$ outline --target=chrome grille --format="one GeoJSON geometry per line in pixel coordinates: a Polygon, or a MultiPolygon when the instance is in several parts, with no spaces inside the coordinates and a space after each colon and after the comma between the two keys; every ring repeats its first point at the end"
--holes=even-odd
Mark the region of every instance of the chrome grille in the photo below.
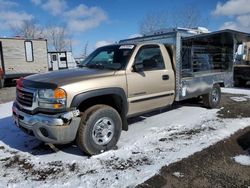
{"type": "Polygon", "coordinates": [[[34,94],[31,92],[30,92],[17,88],[17,100],[21,105],[29,107],[32,107],[33,99],[34,94]]]}

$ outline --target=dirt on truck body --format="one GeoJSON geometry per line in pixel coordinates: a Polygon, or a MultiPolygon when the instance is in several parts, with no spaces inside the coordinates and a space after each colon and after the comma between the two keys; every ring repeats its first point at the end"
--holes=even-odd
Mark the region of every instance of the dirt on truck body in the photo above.
{"type": "Polygon", "coordinates": [[[45,142],[55,144],[64,144],[76,140],[80,148],[86,153],[92,155],[114,148],[119,139],[122,130],[128,130],[127,118],[150,111],[168,106],[174,102],[196,97],[202,97],[204,106],[214,108],[219,105],[221,97],[220,86],[227,86],[232,85],[232,74],[233,54],[235,42],[240,42],[244,34],[230,30],[221,31],[207,34],[193,35],[181,28],[162,35],[147,36],[130,40],[123,40],[119,44],[101,47],[88,56],[85,61],[80,64],[78,69],[66,70],[34,75],[19,80],[17,84],[17,98],[13,105],[13,117],[17,126],[26,132],[45,142]]]}

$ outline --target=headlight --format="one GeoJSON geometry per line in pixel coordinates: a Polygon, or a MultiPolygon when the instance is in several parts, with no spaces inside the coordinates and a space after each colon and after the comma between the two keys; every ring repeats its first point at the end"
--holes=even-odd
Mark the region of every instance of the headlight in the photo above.
{"type": "Polygon", "coordinates": [[[58,88],[54,90],[50,89],[42,89],[38,91],[38,95],[39,103],[38,102],[39,107],[44,108],[57,109],[61,109],[66,107],[66,93],[63,89],[59,88],[58,88]]]}
{"type": "Polygon", "coordinates": [[[43,90],[39,90],[38,93],[39,98],[44,99],[53,99],[54,97],[54,90],[50,89],[41,89],[43,90]]]}

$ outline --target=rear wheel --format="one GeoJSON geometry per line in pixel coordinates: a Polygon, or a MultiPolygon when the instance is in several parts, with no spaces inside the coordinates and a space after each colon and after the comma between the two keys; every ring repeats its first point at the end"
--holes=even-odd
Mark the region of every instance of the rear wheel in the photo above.
{"type": "Polygon", "coordinates": [[[219,106],[221,98],[221,90],[219,85],[217,84],[215,84],[208,94],[204,95],[203,96],[203,103],[205,107],[210,108],[215,108],[219,106]]]}
{"type": "Polygon", "coordinates": [[[122,127],[122,122],[119,113],[113,108],[109,106],[105,105],[96,105],[89,108],[83,113],[81,122],[78,131],[76,140],[79,147],[87,154],[92,155],[98,154],[111,149],[115,147],[119,139],[121,133],[122,127]]]}

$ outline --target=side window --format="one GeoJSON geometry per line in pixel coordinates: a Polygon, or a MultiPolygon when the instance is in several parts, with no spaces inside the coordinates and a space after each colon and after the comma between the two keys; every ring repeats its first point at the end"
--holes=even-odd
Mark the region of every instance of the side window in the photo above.
{"type": "Polygon", "coordinates": [[[137,64],[142,63],[144,71],[157,70],[165,69],[165,65],[163,59],[160,48],[156,45],[150,45],[146,46],[143,46],[138,52],[135,59],[135,63],[137,64]]]}
{"type": "Polygon", "coordinates": [[[66,61],[67,60],[66,57],[60,57],[60,61],[66,61]]]}
{"type": "Polygon", "coordinates": [[[57,61],[57,56],[58,55],[54,54],[52,56],[52,61],[57,61]]]}
{"type": "Polygon", "coordinates": [[[33,52],[33,48],[32,41],[25,41],[24,43],[25,49],[26,61],[29,62],[33,62],[34,60],[33,52]]]}

